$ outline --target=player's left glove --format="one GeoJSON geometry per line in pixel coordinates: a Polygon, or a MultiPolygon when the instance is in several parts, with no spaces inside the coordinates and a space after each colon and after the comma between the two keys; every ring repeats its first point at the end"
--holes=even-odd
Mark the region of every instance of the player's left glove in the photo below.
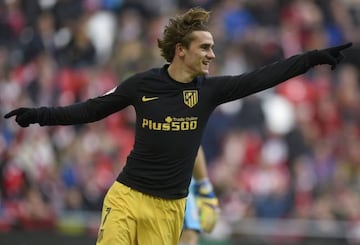
{"type": "Polygon", "coordinates": [[[334,70],[338,64],[342,61],[344,57],[343,52],[346,49],[351,47],[353,43],[346,43],[346,44],[319,50],[310,51],[309,54],[309,61],[312,66],[324,64],[326,64],[330,65],[332,70],[334,70]]]}
{"type": "Polygon", "coordinates": [[[195,192],[196,200],[199,212],[199,216],[202,229],[204,232],[209,233],[213,230],[217,221],[219,217],[220,212],[219,203],[218,199],[215,194],[211,183],[208,179],[204,179],[195,183],[195,192]]]}

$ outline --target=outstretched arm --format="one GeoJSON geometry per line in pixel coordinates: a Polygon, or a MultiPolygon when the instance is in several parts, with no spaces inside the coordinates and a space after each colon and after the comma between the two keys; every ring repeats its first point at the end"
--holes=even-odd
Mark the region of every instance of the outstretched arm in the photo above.
{"type": "Polygon", "coordinates": [[[275,86],[292,78],[305,73],[313,67],[320,65],[330,65],[331,69],[334,70],[344,57],[343,51],[351,47],[351,42],[346,44],[319,50],[313,50],[284,59],[264,66],[249,72],[234,76],[215,76],[206,80],[209,82],[214,81],[211,85],[216,86],[214,95],[215,103],[219,104],[242,98],[275,86]]]}
{"type": "Polygon", "coordinates": [[[128,99],[122,94],[131,94],[127,92],[122,92],[123,89],[116,89],[104,95],[95,98],[89,99],[87,101],[61,107],[41,107],[35,108],[21,107],[7,113],[3,118],[8,118],[15,117],[15,121],[22,127],[27,127],[31,124],[37,123],[41,126],[50,125],[71,125],[95,122],[102,119],[111,114],[124,108],[129,105],[128,99]]]}

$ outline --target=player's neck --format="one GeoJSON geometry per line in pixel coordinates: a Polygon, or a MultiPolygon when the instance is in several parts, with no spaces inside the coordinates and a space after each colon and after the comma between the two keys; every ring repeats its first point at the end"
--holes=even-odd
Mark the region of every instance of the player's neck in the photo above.
{"type": "Polygon", "coordinates": [[[169,65],[168,69],[168,73],[171,78],[176,81],[183,83],[189,83],[193,81],[194,77],[193,75],[189,73],[185,67],[182,67],[182,65],[177,63],[178,62],[173,62],[169,65]]]}

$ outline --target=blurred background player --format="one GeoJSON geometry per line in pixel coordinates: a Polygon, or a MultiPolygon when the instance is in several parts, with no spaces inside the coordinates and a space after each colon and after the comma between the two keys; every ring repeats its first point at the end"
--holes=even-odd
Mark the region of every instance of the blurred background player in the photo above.
{"type": "Polygon", "coordinates": [[[193,173],[193,177],[189,189],[189,194],[187,198],[183,230],[181,236],[179,245],[197,245],[201,234],[201,232],[210,233],[215,226],[220,212],[219,203],[209,179],[204,152],[202,147],[200,147],[196,158],[193,173]]]}

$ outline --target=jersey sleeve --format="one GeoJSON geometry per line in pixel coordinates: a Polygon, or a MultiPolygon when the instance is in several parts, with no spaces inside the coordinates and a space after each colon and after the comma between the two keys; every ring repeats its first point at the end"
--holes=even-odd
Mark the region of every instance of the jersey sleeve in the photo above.
{"type": "Polygon", "coordinates": [[[247,96],[275,86],[291,78],[305,73],[311,66],[309,63],[307,52],[303,54],[293,56],[287,59],[270,64],[250,72],[235,76],[217,76],[212,78],[208,78],[208,82],[213,85],[213,97],[216,104],[220,104],[245,97],[247,96]]]}
{"type": "Polygon", "coordinates": [[[38,122],[41,126],[48,125],[70,125],[88,123],[94,122],[102,119],[132,104],[135,93],[136,82],[131,79],[127,79],[121,84],[105,94],[104,95],[89,99],[83,102],[73,104],[68,106],[58,107],[42,107],[38,108],[38,122]]]}

